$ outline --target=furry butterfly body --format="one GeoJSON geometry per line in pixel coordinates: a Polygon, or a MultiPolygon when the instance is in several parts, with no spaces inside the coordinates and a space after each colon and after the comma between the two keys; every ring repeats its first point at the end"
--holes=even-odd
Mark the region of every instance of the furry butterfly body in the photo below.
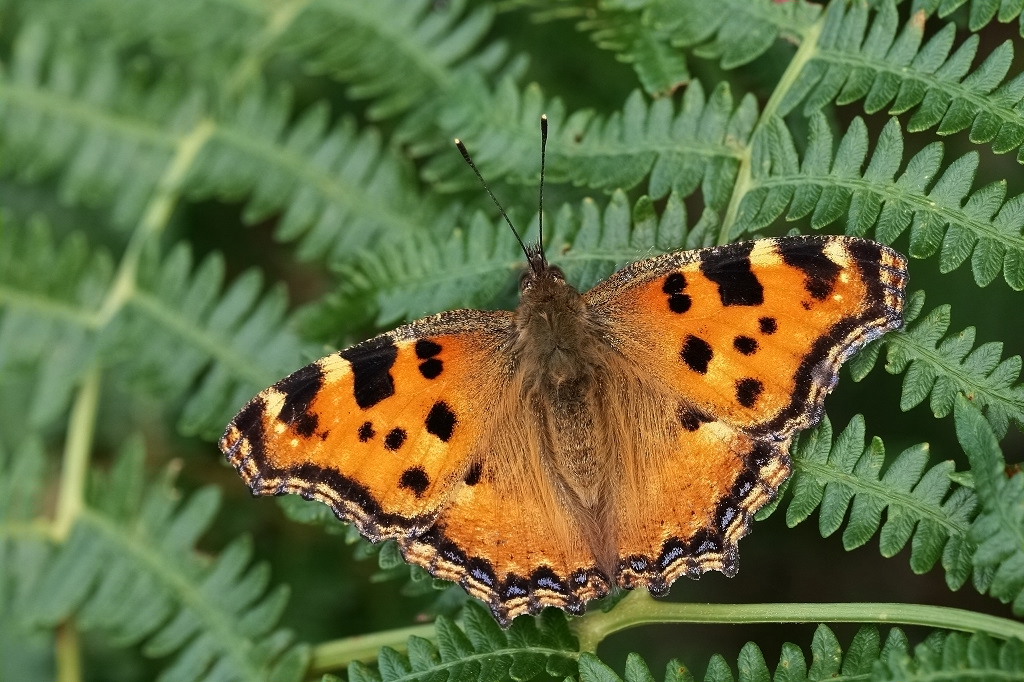
{"type": "Polygon", "coordinates": [[[396,538],[406,558],[486,601],[501,624],[552,605],[576,614],[617,585],[664,593],[676,578],[716,569],[730,575],[737,570],[737,542],[748,530],[751,516],[772,498],[790,472],[789,446],[794,433],[816,422],[842,363],[865,343],[902,324],[907,262],[897,252],[864,239],[827,236],[778,238],[672,254],[635,262],[581,295],[533,248],[516,311],[452,311],[414,322],[317,361],[257,395],[228,426],[220,446],[255,494],[295,493],[324,502],[373,541],[396,538]]]}

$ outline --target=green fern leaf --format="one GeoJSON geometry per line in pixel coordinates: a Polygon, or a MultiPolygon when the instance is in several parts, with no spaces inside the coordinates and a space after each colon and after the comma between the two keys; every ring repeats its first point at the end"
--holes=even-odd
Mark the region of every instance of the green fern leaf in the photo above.
{"type": "Polygon", "coordinates": [[[61,544],[35,584],[25,616],[37,625],[54,625],[75,613],[82,627],[101,629],[122,646],[144,641],[144,653],[154,657],[176,656],[160,678],[168,680],[217,679],[221,680],[300,679],[309,655],[303,647],[296,648],[287,632],[273,630],[287,599],[287,589],[267,590],[268,576],[266,565],[251,566],[252,542],[245,538],[234,542],[210,564],[199,559],[193,546],[212,521],[220,499],[215,489],[205,488],[179,504],[178,495],[165,484],[141,486],[143,451],[139,441],[127,443],[111,477],[97,479],[87,499],[89,508],[80,515],[69,537],[61,544]],[[126,494],[114,507],[106,500],[126,494]]]}
{"type": "Polygon", "coordinates": [[[496,45],[477,53],[473,52],[493,23],[494,9],[481,4],[468,11],[466,2],[458,0],[440,7],[428,0],[386,0],[372,3],[313,3],[305,8],[279,39],[282,47],[299,55],[306,69],[330,75],[347,84],[349,96],[355,99],[371,99],[369,114],[372,119],[390,118],[415,107],[428,106],[446,99],[467,79],[495,72],[504,62],[507,47],[496,45]]]}
{"type": "MultiPolygon", "coordinates": [[[[341,268],[345,286],[340,296],[359,301],[369,292],[378,311],[376,323],[382,326],[441,310],[462,307],[497,307],[510,305],[515,273],[524,266],[524,256],[503,222],[490,220],[477,213],[464,233],[456,230],[449,241],[441,245],[426,237],[405,243],[392,244],[364,253],[341,268]]],[[[669,196],[659,217],[649,197],[638,199],[631,212],[625,193],[615,192],[602,212],[594,200],[585,200],[576,208],[565,205],[545,225],[546,246],[552,260],[565,270],[568,279],[578,290],[585,290],[628,262],[665,251],[711,245],[716,226],[710,218],[687,230],[686,206],[676,194],[669,196]]],[[[333,315],[332,308],[324,308],[318,315],[333,315]]],[[[535,231],[536,218],[525,231],[535,231]]]]}
{"type": "Polygon", "coordinates": [[[144,89],[142,74],[124,75],[110,50],[94,49],[85,55],[80,46],[68,40],[58,41],[40,24],[31,24],[18,34],[11,60],[0,75],[0,139],[4,147],[3,169],[24,181],[37,182],[59,174],[61,200],[78,205],[110,207],[114,223],[123,227],[137,222],[172,155],[179,136],[172,132],[198,124],[201,95],[170,79],[154,90],[144,89]]]}
{"type": "Polygon", "coordinates": [[[962,396],[957,398],[955,417],[957,436],[971,464],[971,469],[981,507],[981,511],[971,528],[971,539],[979,546],[973,560],[984,579],[979,588],[1006,603],[1011,601],[1015,614],[1024,614],[1024,510],[1020,502],[1024,497],[1024,475],[1007,476],[1005,461],[992,428],[972,402],[962,396]]]}
{"type": "Polygon", "coordinates": [[[733,234],[759,230],[771,224],[789,207],[786,220],[809,218],[812,229],[822,229],[845,216],[847,234],[864,236],[873,228],[878,241],[891,244],[909,227],[911,256],[927,259],[938,252],[941,272],[952,272],[970,257],[974,280],[983,287],[1001,273],[1011,288],[1024,291],[1024,239],[1020,227],[1024,209],[1024,194],[1005,200],[1006,182],[990,184],[970,193],[979,160],[977,153],[968,153],[941,170],[942,144],[933,142],[915,155],[899,178],[895,178],[903,153],[903,136],[895,118],[884,127],[869,161],[867,127],[856,117],[834,152],[832,132],[823,114],[812,115],[807,149],[800,166],[792,137],[781,120],[776,120],[753,139],[752,187],[742,201],[733,234]]]}
{"type": "MultiPolygon", "coordinates": [[[[548,179],[610,191],[635,187],[649,175],[649,194],[658,199],[673,191],[685,197],[700,187],[707,203],[720,210],[728,202],[744,148],[758,117],[754,98],[747,96],[735,105],[729,88],[723,85],[707,96],[698,82],[686,89],[678,112],[670,99],[664,98],[648,103],[638,90],[628,97],[620,111],[603,118],[586,109],[568,114],[559,99],[546,101],[538,88],[531,87],[522,92],[506,81],[497,93],[486,95],[476,106],[452,113],[452,128],[473,143],[473,158],[488,177],[502,177],[514,182],[536,184],[537,160],[536,136],[537,122],[542,113],[549,115],[551,142],[548,148],[548,179]]],[[[471,180],[457,155],[447,154],[429,160],[423,175],[441,189],[464,188],[471,180]]]]}
{"type": "Polygon", "coordinates": [[[590,32],[592,40],[600,47],[615,52],[618,60],[632,65],[645,92],[652,97],[660,97],[669,95],[691,79],[685,54],[672,45],[673,32],[660,30],[660,26],[651,20],[649,7],[637,12],[626,1],[616,8],[615,3],[608,2],[591,15],[584,15],[579,24],[581,30],[590,32]]]}
{"type": "Polygon", "coordinates": [[[36,24],[19,34],[10,70],[0,76],[0,139],[8,151],[3,162],[29,180],[60,172],[63,199],[72,203],[110,207],[117,225],[133,225],[140,217],[174,154],[194,144],[183,189],[190,198],[247,198],[243,219],[252,223],[280,213],[277,236],[284,241],[299,240],[299,257],[341,260],[385,234],[393,240],[421,233],[423,226],[441,226],[445,233],[459,207],[453,203],[443,208],[430,197],[420,196],[411,164],[386,145],[372,128],[357,133],[350,118],[329,129],[325,105],[311,106],[295,118],[290,91],[278,88],[272,96],[261,87],[250,87],[238,101],[213,110],[204,91],[167,78],[145,89],[123,74],[113,56],[70,43],[54,50],[52,37],[36,24]]]}
{"type": "Polygon", "coordinates": [[[49,229],[37,220],[26,228],[0,224],[0,374],[25,376],[26,390],[6,425],[11,433],[21,430],[26,424],[40,426],[49,424],[67,409],[71,393],[98,352],[93,330],[97,323],[92,311],[98,309],[112,277],[112,263],[105,251],[92,251],[81,234],[75,234],[57,244],[49,229]]]}
{"type": "MultiPolygon", "coordinates": [[[[909,410],[928,398],[931,410],[937,418],[946,417],[953,409],[955,398],[960,394],[969,396],[984,413],[995,432],[1001,436],[1006,433],[1009,423],[1024,423],[1024,388],[1018,382],[1022,366],[1020,355],[1002,359],[1002,342],[991,342],[975,347],[975,328],[969,327],[954,335],[948,335],[951,318],[951,307],[943,304],[919,319],[907,315],[907,329],[888,336],[886,342],[887,356],[886,370],[892,374],[905,373],[901,403],[902,410],[909,410]]],[[[924,293],[920,292],[911,296],[923,303],[924,293]]]]}
{"type": "Polygon", "coordinates": [[[915,9],[942,17],[948,16],[969,2],[968,25],[971,31],[977,31],[995,19],[1002,23],[1008,22],[1019,16],[1024,9],[1024,0],[915,0],[914,5],[915,9]]]}
{"type": "Polygon", "coordinates": [[[210,256],[194,267],[190,250],[183,246],[171,251],[160,263],[157,248],[148,249],[140,264],[137,283],[121,317],[117,318],[119,345],[109,352],[123,360],[119,367],[128,383],[149,387],[167,396],[187,396],[179,425],[183,432],[217,436],[233,413],[256,392],[318,353],[314,346],[300,343],[291,322],[285,318],[286,296],[281,288],[262,294],[262,279],[254,270],[243,274],[223,290],[224,264],[219,254],[210,256]]]}
{"type": "Polygon", "coordinates": [[[1024,76],[1003,83],[1013,58],[1013,45],[1008,41],[996,48],[972,71],[971,66],[978,49],[978,35],[972,35],[950,56],[955,29],[951,23],[931,37],[922,48],[925,23],[913,17],[896,36],[898,16],[894,1],[882,2],[874,14],[867,3],[831,3],[827,10],[817,53],[804,68],[779,108],[783,116],[803,101],[805,114],[815,111],[830,103],[846,104],[865,98],[865,110],[872,114],[888,106],[893,115],[918,107],[907,126],[914,133],[936,127],[939,134],[947,135],[969,128],[973,143],[989,143],[996,154],[1012,151],[1024,143],[1024,126],[1020,122],[1019,110],[1024,104],[1024,76]]]}
{"type": "Polygon", "coordinates": [[[419,195],[412,166],[384,144],[373,128],[357,132],[352,118],[328,129],[326,105],[310,106],[293,124],[286,123],[293,114],[291,98],[284,95],[272,97],[255,88],[233,109],[231,118],[218,121],[218,127],[195,160],[186,190],[193,198],[214,194],[228,199],[244,196],[247,201],[243,218],[249,224],[281,214],[276,234],[281,241],[299,241],[297,255],[304,259],[343,260],[382,236],[395,240],[422,233],[423,227],[448,226],[460,207],[453,203],[443,208],[433,198],[419,195]]]}
{"type": "Polygon", "coordinates": [[[787,488],[793,493],[785,517],[790,528],[802,522],[819,508],[819,530],[823,538],[830,536],[846,524],[843,534],[844,549],[850,550],[865,544],[880,530],[879,542],[881,555],[892,558],[911,542],[910,565],[917,574],[927,572],[941,559],[949,588],[958,589],[970,576],[973,545],[967,536],[977,504],[971,489],[952,484],[953,463],[946,460],[927,469],[928,449],[924,444],[907,448],[882,470],[886,461],[883,443],[876,437],[865,447],[865,425],[862,417],[856,416],[834,440],[830,421],[826,418],[818,427],[801,435],[792,451],[794,475],[787,488]],[[882,523],[883,511],[887,519],[882,523]]]}
{"type": "Polygon", "coordinates": [[[488,612],[476,602],[467,602],[460,624],[442,616],[436,621],[436,644],[418,637],[410,637],[407,643],[407,652],[402,654],[388,648],[383,649],[378,657],[376,671],[358,661],[348,666],[349,679],[382,682],[394,680],[439,680],[446,679],[475,682],[508,680],[523,681],[539,679],[564,678],[576,669],[576,641],[569,632],[564,615],[550,610],[537,619],[517,619],[508,631],[500,629],[488,612]]]}
{"type": "MultiPolygon", "coordinates": [[[[840,679],[865,679],[870,678],[879,661],[906,656],[909,649],[905,635],[898,629],[891,630],[883,646],[877,628],[866,626],[857,632],[845,654],[839,641],[827,626],[819,625],[814,634],[810,648],[812,658],[809,666],[801,647],[788,642],[783,644],[778,664],[772,673],[759,647],[750,641],[739,652],[737,664],[738,679],[744,682],[813,682],[840,679]]],[[[637,654],[628,654],[624,677],[620,677],[608,666],[592,654],[584,653],[579,657],[580,682],[654,682],[655,678],[646,663],[637,654]]],[[[736,678],[729,663],[721,655],[715,655],[709,662],[704,682],[733,682],[736,678]]],[[[665,682],[691,682],[694,678],[686,667],[673,660],[666,667],[665,682]]]]}
{"type": "Polygon", "coordinates": [[[678,2],[662,0],[648,3],[650,20],[661,32],[673,35],[673,44],[692,48],[697,56],[707,59],[718,59],[723,68],[732,69],[747,63],[762,55],[780,38],[799,39],[812,27],[820,12],[820,7],[803,1],[776,3],[766,0],[748,1],[742,0],[711,4],[697,0],[678,2]]]}
{"type": "Polygon", "coordinates": [[[906,682],[940,679],[975,680],[987,679],[1024,680],[1024,644],[1017,639],[999,643],[982,633],[971,635],[960,633],[935,633],[915,648],[912,657],[906,654],[889,656],[883,659],[883,664],[873,679],[906,682]]]}

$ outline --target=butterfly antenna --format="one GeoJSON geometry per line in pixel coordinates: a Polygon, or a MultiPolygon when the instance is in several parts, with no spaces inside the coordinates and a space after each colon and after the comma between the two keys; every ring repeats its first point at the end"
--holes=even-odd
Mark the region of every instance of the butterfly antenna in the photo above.
{"type": "Polygon", "coordinates": [[[459,139],[455,138],[454,142],[468,165],[472,168],[485,190],[497,207],[501,215],[513,233],[532,267],[529,251],[511,221],[506,212],[485,181],[476,165],[471,158],[463,142],[459,139]]]}
{"type": "Polygon", "coordinates": [[[545,113],[540,117],[541,137],[541,161],[539,191],[539,207],[538,211],[539,229],[539,246],[542,257],[546,263],[546,257],[544,253],[543,226],[543,200],[544,182],[546,159],[546,146],[548,134],[548,119],[545,113]]]}

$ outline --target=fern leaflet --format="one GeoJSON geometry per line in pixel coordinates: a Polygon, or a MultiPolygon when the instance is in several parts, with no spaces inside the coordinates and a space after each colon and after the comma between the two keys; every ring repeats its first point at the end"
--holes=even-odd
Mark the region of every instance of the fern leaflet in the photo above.
{"type": "MultiPolygon", "coordinates": [[[[883,643],[876,627],[864,626],[856,633],[845,653],[835,634],[826,625],[818,625],[812,640],[810,665],[799,645],[786,642],[782,647],[779,661],[773,675],[759,646],[749,641],[739,652],[737,664],[740,680],[753,680],[785,682],[806,682],[842,679],[868,679],[879,660],[906,656],[909,649],[906,637],[902,631],[894,628],[883,643]]],[[[580,656],[580,682],[655,682],[656,679],[643,659],[633,652],[627,658],[624,677],[620,677],[608,666],[592,654],[585,653],[580,656]]],[[[723,656],[715,655],[709,662],[704,682],[734,682],[733,669],[723,656]]],[[[674,659],[667,664],[664,678],[665,682],[693,682],[694,678],[687,667],[674,659]]]]}
{"type": "Polygon", "coordinates": [[[564,615],[549,610],[537,619],[518,619],[508,631],[503,631],[484,608],[475,602],[468,602],[459,624],[440,616],[436,623],[436,644],[419,637],[410,637],[405,655],[387,647],[382,649],[378,657],[376,671],[356,661],[347,668],[349,682],[377,682],[450,679],[468,682],[509,680],[522,681],[548,679],[564,679],[576,669],[576,642],[569,631],[564,615]]]}
{"type": "Polygon", "coordinates": [[[874,679],[901,682],[914,682],[939,679],[974,680],[994,679],[1007,680],[1024,680],[1024,643],[1018,640],[998,642],[981,633],[970,635],[955,633],[934,633],[914,649],[913,655],[891,655],[883,658],[881,669],[876,669],[874,679]]]}
{"type": "Polygon", "coordinates": [[[974,278],[979,286],[987,286],[1000,272],[1013,290],[1024,290],[1024,235],[1020,232],[1024,216],[1024,194],[1006,200],[1006,181],[990,184],[970,193],[979,162],[978,154],[970,151],[941,170],[943,145],[936,141],[915,154],[899,177],[895,177],[902,159],[904,140],[896,118],[885,125],[865,170],[868,150],[867,128],[860,118],[855,119],[833,152],[833,136],[824,116],[818,113],[811,117],[809,143],[801,163],[790,134],[783,123],[776,119],[753,139],[752,187],[743,199],[733,236],[767,227],[788,208],[787,221],[810,217],[811,227],[818,230],[846,216],[846,233],[863,236],[873,229],[877,240],[891,245],[909,227],[911,256],[924,259],[939,253],[940,268],[944,273],[956,269],[970,257],[974,278]]]}
{"type": "MultiPolygon", "coordinates": [[[[815,57],[807,64],[781,104],[779,113],[785,115],[803,101],[805,114],[831,103],[847,104],[864,98],[864,109],[871,114],[888,106],[890,114],[900,114],[918,107],[906,126],[914,133],[937,126],[937,133],[947,135],[969,128],[972,142],[989,144],[996,154],[1016,150],[1024,141],[1024,125],[1020,121],[1024,105],[1024,75],[1003,82],[1013,60],[1013,45],[1008,41],[996,48],[974,70],[970,70],[979,46],[979,37],[973,34],[950,56],[956,26],[948,23],[922,46],[924,23],[919,16],[911,18],[897,37],[898,14],[894,2],[882,2],[874,18],[866,3],[830,3],[815,57]]],[[[1024,162],[1024,151],[1017,158],[1024,162]]]]}
{"type": "Polygon", "coordinates": [[[252,542],[245,538],[235,541],[211,562],[202,561],[193,548],[196,541],[212,522],[220,496],[210,487],[182,500],[165,482],[146,486],[142,477],[144,453],[139,440],[127,442],[110,475],[96,479],[70,536],[56,548],[20,606],[33,625],[54,626],[75,613],[78,624],[88,629],[100,629],[121,646],[141,643],[148,656],[176,656],[164,672],[164,679],[250,680],[254,679],[299,680],[310,655],[304,646],[295,646],[287,632],[273,629],[287,600],[287,589],[267,590],[269,574],[264,565],[251,566],[252,542]]]}
{"type": "MultiPolygon", "coordinates": [[[[927,398],[933,414],[939,419],[950,415],[957,395],[967,395],[982,410],[997,434],[1001,436],[1007,432],[1009,423],[1024,424],[1024,386],[1018,383],[1022,366],[1021,357],[1017,355],[1002,359],[1003,346],[1002,342],[988,342],[975,347],[975,328],[969,327],[954,335],[947,335],[951,320],[951,308],[947,304],[937,307],[918,320],[924,305],[924,291],[911,294],[906,311],[906,329],[889,335],[886,339],[887,356],[886,369],[891,374],[905,373],[900,403],[901,408],[906,411],[920,404],[927,398]]],[[[875,360],[878,350],[854,361],[853,372],[862,376],[875,360]]]]}
{"type": "MultiPolygon", "coordinates": [[[[843,546],[848,550],[865,545],[881,527],[879,539],[881,555],[893,557],[911,542],[910,565],[917,574],[929,571],[940,558],[950,589],[959,589],[971,574],[971,558],[974,548],[967,536],[978,503],[971,489],[952,484],[953,462],[948,460],[927,468],[929,451],[925,444],[909,447],[890,462],[882,475],[885,453],[883,443],[876,437],[865,447],[865,423],[858,415],[833,439],[832,425],[827,418],[816,428],[802,435],[792,450],[794,474],[787,487],[793,493],[786,512],[787,525],[792,527],[802,522],[819,508],[819,531],[824,538],[838,531],[849,513],[843,533],[843,546]],[[887,519],[882,523],[883,511],[887,519]]],[[[766,516],[775,510],[773,505],[759,516],[766,516]]]]}
{"type": "MultiPolygon", "coordinates": [[[[427,237],[366,252],[341,269],[345,286],[340,295],[355,300],[364,292],[372,292],[378,313],[377,322],[382,325],[443,309],[468,306],[489,307],[508,304],[516,271],[524,265],[524,256],[501,220],[493,221],[477,213],[465,232],[458,231],[442,245],[427,237]]],[[[670,195],[659,217],[650,198],[641,197],[631,211],[625,193],[615,192],[603,210],[592,200],[585,200],[576,207],[565,205],[544,224],[548,251],[577,289],[585,290],[617,268],[649,253],[704,246],[714,237],[713,220],[706,219],[687,231],[686,207],[676,194],[670,195]]],[[[332,308],[324,308],[319,314],[332,316],[332,308]]]]}
{"type": "MultiPolygon", "coordinates": [[[[487,175],[535,185],[537,168],[536,125],[542,112],[549,114],[551,142],[548,153],[548,177],[552,180],[608,190],[634,188],[650,175],[648,191],[653,198],[661,198],[673,191],[685,197],[700,187],[708,205],[721,209],[729,200],[742,154],[758,117],[754,99],[748,95],[735,105],[730,89],[723,85],[707,95],[699,83],[693,83],[685,92],[678,110],[667,97],[648,103],[638,90],[629,96],[620,111],[601,118],[588,109],[569,113],[558,99],[546,101],[539,88],[529,87],[523,92],[507,80],[496,93],[481,93],[477,106],[451,111],[452,127],[474,143],[473,157],[487,175]]],[[[430,160],[423,175],[441,186],[465,187],[471,180],[457,155],[448,154],[430,160]]]]}
{"type": "Polygon", "coordinates": [[[988,24],[994,19],[1002,23],[1006,23],[1019,16],[1024,9],[1024,0],[914,0],[913,7],[915,11],[919,10],[942,17],[950,15],[969,1],[968,25],[971,31],[976,31],[988,24]]]}
{"type": "Polygon", "coordinates": [[[112,261],[105,252],[91,250],[82,234],[74,234],[58,244],[45,226],[37,221],[23,228],[4,223],[0,228],[0,371],[10,379],[17,375],[23,377],[25,385],[15,418],[6,424],[8,433],[17,433],[27,423],[36,427],[50,424],[67,409],[71,392],[98,351],[94,331],[97,323],[91,312],[99,307],[112,277],[112,261]]]}
{"type": "Polygon", "coordinates": [[[973,558],[979,576],[978,587],[1005,602],[1011,602],[1015,615],[1024,614],[1024,507],[1020,504],[1024,496],[1024,475],[1007,476],[1005,460],[992,429],[979,410],[964,396],[956,400],[955,417],[957,436],[970,462],[981,510],[971,529],[971,539],[979,546],[973,558]]]}

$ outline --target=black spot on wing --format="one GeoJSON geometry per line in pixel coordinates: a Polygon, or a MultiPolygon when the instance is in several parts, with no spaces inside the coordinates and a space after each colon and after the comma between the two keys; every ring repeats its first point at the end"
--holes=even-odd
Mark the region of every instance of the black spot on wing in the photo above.
{"type": "Polygon", "coordinates": [[[465,485],[474,486],[478,484],[482,475],[482,464],[479,462],[474,462],[470,467],[464,478],[465,485]]]}
{"type": "Polygon", "coordinates": [[[318,416],[310,412],[310,405],[323,386],[324,374],[319,364],[313,363],[295,372],[277,383],[274,388],[283,394],[285,398],[278,419],[292,427],[300,436],[309,437],[314,434],[318,426],[318,416]]]}
{"type": "Polygon", "coordinates": [[[767,316],[759,318],[759,328],[761,332],[766,335],[772,335],[778,330],[778,326],[776,318],[767,316]]]}
{"type": "Polygon", "coordinates": [[[758,350],[758,343],[754,338],[743,335],[739,335],[734,338],[733,344],[737,351],[738,351],[744,355],[751,355],[758,350]]]}
{"type": "Polygon", "coordinates": [[[687,282],[685,277],[682,273],[674,272],[666,277],[663,287],[663,292],[669,297],[667,298],[669,309],[676,314],[683,313],[690,309],[692,302],[691,297],[687,294],[683,293],[687,286],[687,282]]]}
{"type": "Polygon", "coordinates": [[[713,352],[710,344],[698,337],[690,335],[686,340],[683,348],[681,352],[681,356],[684,362],[691,370],[700,374],[706,374],[708,370],[708,366],[713,356],[713,352]]]}
{"type": "Polygon", "coordinates": [[[832,293],[837,279],[841,270],[840,266],[831,260],[824,252],[825,240],[801,240],[787,242],[779,246],[779,251],[785,263],[802,271],[805,276],[804,286],[815,300],[824,300],[832,293]]]}
{"type": "Polygon", "coordinates": [[[751,378],[744,378],[736,382],[736,394],[738,402],[743,406],[749,408],[753,407],[763,391],[764,387],[761,381],[751,378]]]}
{"type": "Polygon", "coordinates": [[[418,358],[424,361],[419,364],[419,370],[424,377],[428,379],[433,379],[440,375],[443,371],[443,362],[440,358],[434,357],[441,353],[442,346],[428,339],[418,339],[415,345],[415,352],[418,358]]]}
{"type": "Polygon", "coordinates": [[[753,241],[727,246],[705,252],[701,258],[701,272],[718,286],[720,299],[723,306],[753,306],[760,305],[764,302],[763,287],[751,267],[750,254],[754,245],[753,241]]]}
{"type": "Polygon", "coordinates": [[[407,434],[405,430],[399,427],[395,427],[389,431],[385,438],[385,447],[390,451],[395,451],[401,448],[407,440],[407,434]]]}
{"type": "Polygon", "coordinates": [[[412,491],[418,498],[426,491],[430,484],[430,479],[425,470],[421,467],[416,466],[405,470],[400,477],[399,486],[412,491]]]}
{"type": "Polygon", "coordinates": [[[395,383],[390,371],[396,360],[398,351],[397,347],[391,339],[385,336],[364,342],[345,350],[338,352],[340,356],[351,364],[354,384],[354,397],[360,408],[367,409],[395,394],[395,383]]]}
{"type": "Polygon", "coordinates": [[[425,359],[433,357],[441,353],[442,347],[441,345],[428,339],[418,339],[415,344],[415,353],[419,359],[425,359]]]}
{"type": "Polygon", "coordinates": [[[714,418],[706,414],[702,411],[685,403],[681,403],[677,409],[677,416],[684,429],[691,432],[697,431],[703,423],[715,422],[714,418]]]}
{"type": "Polygon", "coordinates": [[[435,357],[421,362],[418,368],[422,376],[428,379],[434,379],[439,376],[443,371],[443,362],[435,357]]]}
{"type": "Polygon", "coordinates": [[[376,434],[372,422],[366,421],[358,428],[358,437],[361,442],[366,442],[372,439],[376,434]]]}
{"type": "Polygon", "coordinates": [[[445,401],[438,401],[432,407],[427,416],[425,423],[428,432],[436,436],[444,442],[448,442],[452,437],[457,420],[455,414],[445,401]]]}

